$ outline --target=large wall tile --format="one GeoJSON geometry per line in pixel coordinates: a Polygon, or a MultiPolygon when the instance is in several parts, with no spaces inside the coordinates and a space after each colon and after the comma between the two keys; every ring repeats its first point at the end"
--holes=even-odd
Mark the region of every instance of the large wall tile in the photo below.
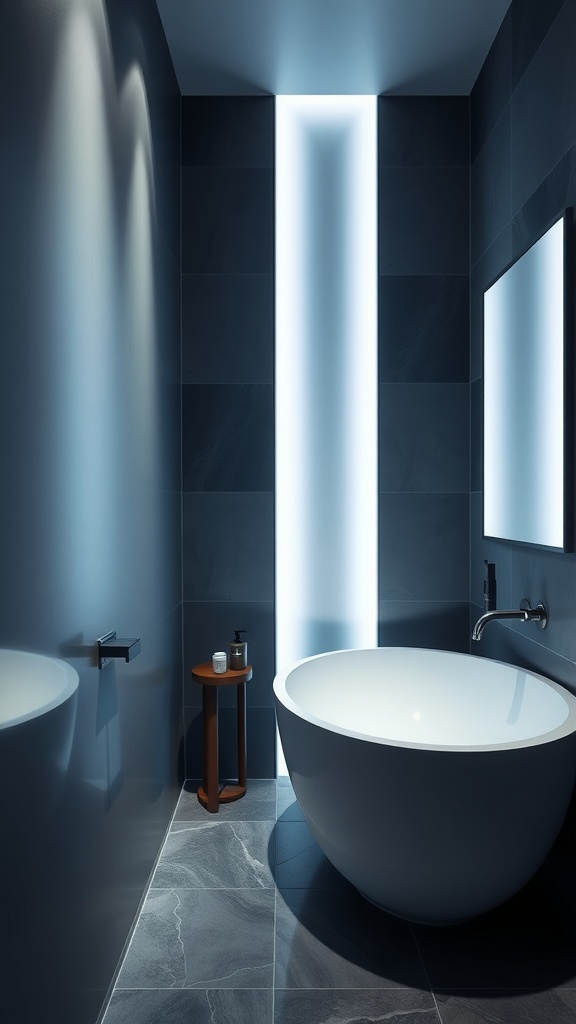
{"type": "Polygon", "coordinates": [[[513,218],[511,223],[512,233],[513,257],[520,256],[547,228],[553,220],[557,219],[564,209],[576,205],[576,143],[574,143],[535,190],[526,202],[513,218]]]}
{"type": "Polygon", "coordinates": [[[183,501],[183,549],[184,571],[183,596],[185,601],[268,601],[273,599],[273,497],[272,493],[232,492],[186,492],[183,501]]]}
{"type": "Polygon", "coordinates": [[[518,210],[576,139],[576,92],[574,84],[573,40],[576,34],[576,5],[565,2],[512,96],[511,169],[512,201],[513,213],[518,210]]]}
{"type": "Polygon", "coordinates": [[[184,273],[269,273],[273,266],[273,227],[274,181],[273,170],[266,168],[223,167],[183,167],[182,172],[182,264],[184,273]]]}
{"type": "Polygon", "coordinates": [[[483,255],[471,268],[470,279],[470,378],[472,382],[483,374],[483,297],[484,291],[495,279],[512,259],[512,230],[511,225],[507,224],[483,255]]]}
{"type": "Polygon", "coordinates": [[[380,442],[379,449],[379,485],[381,491],[410,491],[467,492],[469,485],[469,399],[468,386],[464,384],[381,384],[379,390],[380,442]]]}
{"type": "Polygon", "coordinates": [[[378,159],[380,165],[405,166],[452,166],[469,167],[469,97],[460,96],[420,96],[392,97],[380,96],[378,104],[378,159]]]}
{"type": "Polygon", "coordinates": [[[511,64],[512,60],[512,43],[511,12],[508,11],[472,90],[471,99],[473,117],[471,121],[471,159],[474,160],[497,122],[510,97],[512,86],[511,64]]]}
{"type": "MultiPolygon", "coordinates": [[[[186,757],[189,772],[197,775],[202,745],[195,709],[201,702],[201,688],[190,680],[190,665],[210,658],[214,650],[226,649],[236,627],[248,629],[249,655],[255,673],[247,688],[249,746],[248,775],[274,776],[275,732],[271,691],[274,668],[274,416],[273,393],[274,365],[274,97],[185,97],[182,126],[183,180],[183,258],[182,321],[184,544],[184,700],[187,720],[186,757]]],[[[234,744],[234,687],[221,692],[223,752],[234,744]]],[[[221,769],[229,774],[233,768],[226,762],[221,769]]]]}
{"type": "Polygon", "coordinates": [[[468,204],[469,168],[434,167],[379,167],[379,274],[464,274],[468,272],[469,254],[469,217],[468,204]]]}
{"type": "Polygon", "coordinates": [[[466,601],[468,597],[468,554],[469,494],[428,494],[393,493],[380,496],[380,600],[415,600],[466,601]]]}
{"type": "Polygon", "coordinates": [[[471,198],[472,262],[476,261],[500,233],[510,220],[511,213],[510,196],[510,108],[506,107],[471,168],[471,198]]]}
{"type": "Polygon", "coordinates": [[[532,60],[563,5],[564,0],[547,0],[546,4],[538,0],[522,0],[511,4],[512,48],[512,89],[516,87],[527,70],[532,60]]]}
{"type": "Polygon", "coordinates": [[[405,600],[403,601],[381,601],[379,607],[379,634],[378,645],[383,646],[403,646],[447,650],[468,653],[470,636],[469,623],[469,601],[453,602],[432,600],[426,601],[405,600]]]}
{"type": "Polygon", "coordinates": [[[275,110],[273,97],[239,96],[184,96],[182,100],[182,166],[194,165],[199,166],[274,167],[274,124],[275,110]]]}
{"type": "Polygon", "coordinates": [[[410,276],[381,275],[379,279],[379,377],[382,382],[468,382],[469,278],[466,274],[459,276],[410,276]]]}
{"type": "Polygon", "coordinates": [[[212,384],[184,384],[182,389],[183,473],[183,489],[214,491],[271,491],[274,487],[274,409],[272,384],[232,383],[212,384]]]}
{"type": "Polygon", "coordinates": [[[478,378],[472,382],[470,392],[470,487],[472,492],[483,489],[483,430],[484,422],[483,399],[483,378],[478,378]]]}
{"type": "Polygon", "coordinates": [[[274,279],[272,273],[255,275],[243,274],[185,274],[182,278],[182,378],[184,382],[205,383],[234,382],[273,382],[274,314],[274,279]]]}

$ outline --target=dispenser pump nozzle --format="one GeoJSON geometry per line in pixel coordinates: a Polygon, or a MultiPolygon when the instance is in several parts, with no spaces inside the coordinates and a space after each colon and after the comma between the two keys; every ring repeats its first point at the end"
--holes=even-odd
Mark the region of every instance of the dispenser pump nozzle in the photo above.
{"type": "Polygon", "coordinates": [[[235,634],[234,641],[235,643],[239,643],[242,642],[241,639],[241,633],[245,633],[248,631],[244,629],[245,630],[234,630],[235,634]]]}

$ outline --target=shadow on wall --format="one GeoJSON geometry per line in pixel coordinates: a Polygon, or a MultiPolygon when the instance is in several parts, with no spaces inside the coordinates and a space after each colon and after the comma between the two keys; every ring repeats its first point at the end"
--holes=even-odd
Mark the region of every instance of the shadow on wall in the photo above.
{"type": "Polygon", "coordinates": [[[407,601],[405,602],[383,602],[384,611],[381,606],[379,628],[379,646],[403,646],[455,651],[461,653],[470,653],[470,615],[468,602],[429,602],[407,601]]]}

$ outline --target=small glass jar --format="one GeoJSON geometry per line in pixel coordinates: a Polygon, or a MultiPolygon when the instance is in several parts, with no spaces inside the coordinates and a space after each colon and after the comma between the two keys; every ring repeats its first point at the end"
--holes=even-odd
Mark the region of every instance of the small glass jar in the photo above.
{"type": "Polygon", "coordinates": [[[212,657],[212,666],[215,674],[224,674],[227,670],[227,657],[225,652],[221,651],[213,653],[212,657]]]}

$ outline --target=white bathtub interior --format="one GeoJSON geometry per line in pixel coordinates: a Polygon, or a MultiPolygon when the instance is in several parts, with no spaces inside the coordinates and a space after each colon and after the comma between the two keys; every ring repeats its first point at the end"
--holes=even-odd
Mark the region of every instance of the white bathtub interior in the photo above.
{"type": "Polygon", "coordinates": [[[449,652],[406,648],[383,648],[361,651],[336,652],[300,663],[286,678],[286,692],[290,701],[309,719],[336,731],[380,742],[455,747],[475,747],[532,741],[557,729],[567,722],[571,710],[561,688],[547,680],[545,687],[537,674],[503,663],[449,652]],[[362,686],[357,700],[351,702],[350,695],[361,676],[362,686]]]}
{"type": "Polygon", "coordinates": [[[8,728],[35,718],[51,710],[66,701],[77,689],[79,680],[77,672],[65,662],[59,659],[35,653],[18,650],[0,649],[0,729],[8,728]]]}

